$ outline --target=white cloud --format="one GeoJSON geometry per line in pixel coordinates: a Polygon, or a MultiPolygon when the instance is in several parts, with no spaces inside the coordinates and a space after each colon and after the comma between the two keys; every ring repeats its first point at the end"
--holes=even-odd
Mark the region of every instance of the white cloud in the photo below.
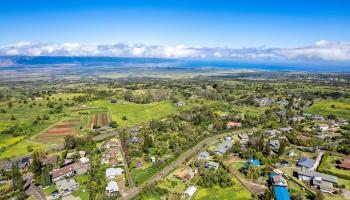
{"type": "Polygon", "coordinates": [[[65,43],[61,44],[41,43],[21,42],[14,44],[8,45],[0,47],[0,55],[6,55],[11,56],[16,55],[39,56],[104,56],[127,57],[149,57],[172,58],[218,58],[229,59],[252,60],[300,60],[305,61],[309,60],[342,61],[350,61],[350,43],[344,42],[334,42],[322,40],[313,45],[294,48],[265,48],[267,47],[234,49],[232,48],[208,48],[198,46],[194,47],[182,45],[173,46],[151,45],[138,44],[130,45],[121,43],[110,45],[102,45],[94,44],[84,45],[76,43],[65,43]]]}

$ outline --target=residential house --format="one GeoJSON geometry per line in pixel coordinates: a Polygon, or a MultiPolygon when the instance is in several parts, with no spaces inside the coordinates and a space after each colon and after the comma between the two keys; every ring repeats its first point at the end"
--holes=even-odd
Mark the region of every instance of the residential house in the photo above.
{"type": "Polygon", "coordinates": [[[272,150],[277,151],[279,150],[280,146],[280,141],[278,140],[271,140],[269,143],[270,146],[272,150]]]}
{"type": "Polygon", "coordinates": [[[185,196],[189,198],[191,198],[197,190],[197,188],[196,187],[191,185],[192,186],[190,186],[185,190],[184,195],[185,196]]]}
{"type": "Polygon", "coordinates": [[[216,162],[210,161],[206,163],[205,166],[206,168],[211,169],[217,170],[220,165],[221,164],[216,162]]]}
{"type": "Polygon", "coordinates": [[[227,150],[231,148],[233,144],[232,141],[228,140],[224,140],[223,142],[218,145],[217,146],[214,150],[214,152],[220,155],[221,155],[225,154],[227,150]]]}
{"type": "Polygon", "coordinates": [[[238,138],[239,136],[240,142],[240,144],[244,145],[248,143],[249,139],[249,135],[246,133],[239,133],[238,138]]]}
{"type": "Polygon", "coordinates": [[[114,195],[115,193],[119,192],[119,188],[117,182],[113,181],[110,181],[106,187],[106,193],[110,195],[114,195]]]}
{"type": "Polygon", "coordinates": [[[296,165],[302,168],[304,168],[309,169],[313,167],[315,163],[315,160],[310,158],[305,157],[301,157],[298,161],[296,165]]]}
{"type": "Polygon", "coordinates": [[[323,192],[329,193],[333,193],[334,192],[333,183],[325,181],[323,181],[321,177],[316,177],[312,180],[312,184],[318,189],[323,192]]]}
{"type": "Polygon", "coordinates": [[[314,127],[315,129],[323,132],[323,131],[327,131],[329,129],[329,125],[327,124],[316,124],[314,127]]]}
{"type": "Polygon", "coordinates": [[[271,130],[269,130],[264,133],[268,136],[268,137],[273,138],[280,134],[281,134],[281,132],[277,130],[273,129],[271,130]]]}
{"type": "Polygon", "coordinates": [[[287,181],[281,176],[283,175],[279,175],[274,173],[270,175],[270,178],[271,182],[274,186],[278,186],[287,187],[288,185],[287,186],[287,181]]]}
{"type": "Polygon", "coordinates": [[[229,122],[227,122],[226,127],[229,129],[237,127],[241,127],[243,125],[239,122],[235,122],[231,121],[229,122]]]}
{"type": "Polygon", "coordinates": [[[258,104],[260,107],[264,107],[269,106],[275,101],[273,99],[264,97],[265,98],[256,98],[255,100],[258,104]]]}
{"type": "Polygon", "coordinates": [[[76,170],[80,167],[76,164],[78,163],[74,163],[57,169],[53,169],[50,173],[51,173],[51,177],[53,182],[56,182],[63,179],[65,177],[74,176],[72,175],[76,174],[76,170]]]}
{"type": "Polygon", "coordinates": [[[186,167],[182,169],[174,175],[177,178],[183,181],[184,182],[186,182],[193,178],[194,174],[191,169],[192,168],[186,167]]]}
{"type": "Polygon", "coordinates": [[[303,169],[302,169],[297,172],[299,181],[300,180],[307,181],[309,181],[319,189],[324,192],[333,192],[333,184],[336,184],[338,178],[335,176],[330,175],[321,173],[315,171],[311,171],[303,169]]]}
{"type": "Polygon", "coordinates": [[[287,133],[291,132],[293,129],[292,127],[286,127],[278,129],[282,132],[287,133]]]}
{"type": "Polygon", "coordinates": [[[156,162],[156,157],[155,156],[151,156],[150,158],[152,163],[155,164],[156,162]]]}
{"type": "Polygon", "coordinates": [[[80,159],[80,163],[83,165],[88,165],[89,163],[89,158],[85,157],[81,157],[80,159]]]}
{"type": "Polygon", "coordinates": [[[291,118],[288,120],[295,123],[299,123],[306,120],[306,118],[302,116],[296,116],[291,118]]]}
{"type": "Polygon", "coordinates": [[[281,100],[277,102],[280,106],[288,106],[289,105],[289,101],[284,99],[285,100],[281,100]]]}
{"type": "Polygon", "coordinates": [[[81,157],[85,157],[86,153],[85,151],[79,151],[80,158],[81,157]]]}
{"type": "Polygon", "coordinates": [[[41,159],[42,164],[45,165],[51,165],[49,164],[54,165],[58,162],[58,156],[52,156],[50,157],[46,157],[41,159]]]}
{"type": "Polygon", "coordinates": [[[320,116],[314,116],[311,118],[315,121],[324,121],[324,117],[320,116]]]}
{"type": "Polygon", "coordinates": [[[208,160],[210,155],[209,154],[207,151],[204,151],[200,152],[198,156],[198,160],[203,160],[207,161],[208,160]]]}
{"type": "Polygon", "coordinates": [[[118,176],[123,174],[124,170],[121,168],[107,168],[106,171],[106,177],[108,180],[112,180],[116,178],[118,176]]]}
{"type": "Polygon", "coordinates": [[[79,188],[79,184],[73,179],[63,179],[56,182],[56,186],[59,193],[59,194],[63,195],[63,196],[68,194],[78,189],[79,188]]]}
{"type": "Polygon", "coordinates": [[[344,157],[340,160],[339,161],[338,167],[343,169],[346,170],[350,170],[350,156],[346,157],[344,157]]]}

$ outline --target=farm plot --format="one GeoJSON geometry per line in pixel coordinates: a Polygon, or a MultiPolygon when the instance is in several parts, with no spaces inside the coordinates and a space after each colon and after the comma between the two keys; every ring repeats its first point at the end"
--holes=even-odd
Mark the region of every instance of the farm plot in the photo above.
{"type": "Polygon", "coordinates": [[[63,121],[59,123],[48,129],[35,138],[35,141],[38,142],[50,144],[63,144],[64,142],[64,137],[70,135],[76,135],[77,133],[75,129],[80,123],[80,121],[78,120],[66,120],[68,121],[63,121]]]}
{"type": "Polygon", "coordinates": [[[98,127],[108,126],[109,122],[108,114],[106,113],[101,113],[97,114],[93,114],[91,119],[90,126],[91,128],[98,127]]]}

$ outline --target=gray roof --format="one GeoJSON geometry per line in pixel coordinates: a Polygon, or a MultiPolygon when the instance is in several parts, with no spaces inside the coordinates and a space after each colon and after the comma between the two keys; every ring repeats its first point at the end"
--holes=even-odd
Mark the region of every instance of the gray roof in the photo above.
{"type": "Polygon", "coordinates": [[[212,167],[218,168],[220,165],[221,164],[216,162],[210,161],[207,163],[208,168],[209,166],[212,167]]]}
{"type": "Polygon", "coordinates": [[[233,144],[232,145],[232,141],[229,140],[225,140],[217,146],[214,150],[214,152],[218,153],[223,154],[229,149],[231,148],[233,144]]]}
{"type": "Polygon", "coordinates": [[[249,139],[249,137],[247,133],[239,133],[239,138],[242,139],[249,139]]]}
{"type": "Polygon", "coordinates": [[[302,157],[298,160],[297,165],[299,166],[308,168],[312,168],[315,162],[315,161],[316,160],[312,159],[306,157],[302,157]]]}
{"type": "Polygon", "coordinates": [[[271,140],[269,144],[271,145],[269,146],[271,146],[275,149],[279,149],[280,148],[280,144],[279,140],[271,140]]]}
{"type": "Polygon", "coordinates": [[[205,151],[203,151],[199,153],[198,157],[203,159],[207,159],[209,157],[209,153],[205,151]]]}
{"type": "Polygon", "coordinates": [[[330,175],[317,172],[313,171],[311,171],[304,169],[302,169],[298,171],[298,174],[301,175],[310,177],[314,178],[317,177],[321,177],[323,181],[331,182],[332,183],[336,183],[337,181],[337,177],[335,176],[330,175]]]}
{"type": "Polygon", "coordinates": [[[275,136],[281,133],[281,132],[275,129],[270,130],[266,131],[266,135],[267,134],[271,136],[275,136]]]}
{"type": "Polygon", "coordinates": [[[66,191],[64,192],[70,191],[75,189],[80,185],[73,179],[63,179],[61,180],[56,182],[57,187],[61,190],[66,191]]]}
{"type": "Polygon", "coordinates": [[[112,192],[118,192],[119,190],[119,188],[117,182],[113,181],[109,182],[106,188],[107,191],[112,192]]]}
{"type": "Polygon", "coordinates": [[[281,128],[279,129],[283,132],[289,132],[293,130],[293,128],[291,127],[283,127],[285,128],[281,128]]]}

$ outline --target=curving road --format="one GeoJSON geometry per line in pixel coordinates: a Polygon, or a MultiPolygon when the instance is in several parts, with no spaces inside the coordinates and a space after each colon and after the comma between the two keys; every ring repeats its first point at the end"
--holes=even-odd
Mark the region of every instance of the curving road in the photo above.
{"type": "Polygon", "coordinates": [[[138,187],[133,188],[127,196],[122,197],[123,200],[126,200],[131,199],[137,196],[142,190],[145,186],[158,181],[160,180],[174,170],[181,164],[185,162],[188,158],[191,158],[194,154],[199,152],[199,151],[208,146],[212,145],[216,143],[218,139],[230,134],[239,134],[237,133],[245,131],[243,130],[238,130],[240,131],[236,131],[228,133],[224,133],[213,136],[205,139],[200,142],[193,147],[189,149],[182,154],[172,163],[168,166],[163,169],[157,174],[138,187]]]}

